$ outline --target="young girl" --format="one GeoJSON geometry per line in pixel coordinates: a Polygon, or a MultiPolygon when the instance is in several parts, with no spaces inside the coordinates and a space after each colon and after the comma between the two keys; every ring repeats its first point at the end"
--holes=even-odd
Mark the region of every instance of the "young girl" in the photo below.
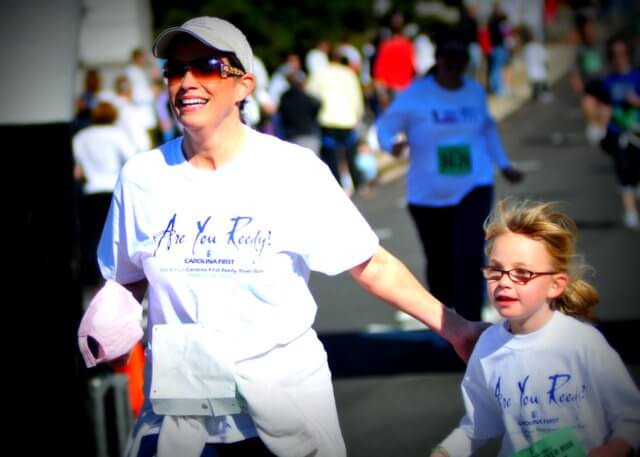
{"type": "Polygon", "coordinates": [[[472,354],[462,384],[466,413],[459,426],[431,453],[431,457],[468,456],[492,438],[503,436],[500,456],[509,456],[539,440],[547,434],[570,426],[589,456],[628,456],[640,445],[640,393],[619,356],[609,345],[601,333],[583,320],[594,318],[592,307],[599,301],[596,290],[580,278],[581,266],[577,264],[575,253],[576,226],[573,220],[556,209],[552,203],[503,203],[499,203],[485,224],[488,264],[483,270],[488,286],[489,298],[505,321],[491,326],[483,333],[472,354]]]}

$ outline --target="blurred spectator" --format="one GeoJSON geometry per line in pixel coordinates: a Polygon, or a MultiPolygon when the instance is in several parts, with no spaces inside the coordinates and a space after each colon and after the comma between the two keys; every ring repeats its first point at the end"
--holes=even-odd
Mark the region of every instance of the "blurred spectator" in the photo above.
{"type": "Polygon", "coordinates": [[[539,101],[543,103],[549,103],[553,97],[549,90],[548,79],[548,55],[545,46],[538,40],[533,35],[528,27],[523,26],[520,31],[524,47],[522,52],[528,79],[531,89],[531,97],[533,101],[539,101]]]}
{"type": "Polygon", "coordinates": [[[302,70],[300,58],[297,53],[291,53],[287,54],[284,64],[283,62],[272,75],[271,78],[268,91],[276,110],[279,104],[281,95],[289,88],[288,75],[293,72],[303,71],[302,70]]]}
{"type": "Polygon", "coordinates": [[[412,42],[403,34],[405,22],[404,17],[401,13],[394,13],[391,17],[390,23],[391,35],[380,43],[374,62],[373,71],[373,77],[378,87],[383,107],[389,103],[397,93],[408,86],[414,78],[416,71],[414,59],[415,52],[412,42]]]}
{"type": "Polygon", "coordinates": [[[483,56],[483,60],[485,64],[485,69],[484,76],[477,79],[482,82],[488,91],[489,88],[489,65],[492,48],[491,41],[489,34],[488,25],[486,21],[479,23],[478,30],[478,43],[481,49],[483,56]]]}
{"type": "Polygon", "coordinates": [[[469,51],[469,62],[467,68],[467,76],[479,80],[480,78],[480,71],[484,60],[483,51],[479,42],[479,26],[477,18],[477,10],[475,6],[471,5],[467,5],[461,0],[458,6],[459,10],[459,23],[458,27],[461,31],[463,39],[468,43],[469,51]]]}
{"type": "Polygon", "coordinates": [[[156,116],[159,122],[160,136],[161,144],[174,139],[180,132],[179,126],[173,114],[165,84],[163,78],[156,78],[153,85],[155,101],[154,105],[156,116]]]}
{"type": "Polygon", "coordinates": [[[355,163],[359,139],[358,128],[362,124],[364,113],[364,101],[362,89],[359,79],[346,60],[338,51],[334,49],[331,53],[329,65],[323,70],[310,76],[307,85],[307,91],[320,100],[321,106],[318,119],[322,132],[321,158],[326,162],[336,179],[342,184],[340,168],[340,164],[346,160],[354,191],[358,191],[362,181],[361,174],[355,163]]]}
{"type": "Polygon", "coordinates": [[[349,66],[353,69],[356,74],[360,78],[361,71],[362,67],[362,56],[360,52],[354,44],[352,39],[349,34],[344,34],[340,42],[337,46],[338,51],[347,61],[349,66]]]}
{"type": "Polygon", "coordinates": [[[257,129],[264,132],[273,133],[272,118],[276,111],[276,106],[269,93],[269,88],[270,80],[268,72],[261,58],[255,55],[253,57],[253,70],[256,81],[256,86],[254,92],[247,99],[247,104],[243,110],[247,123],[257,129]]]}
{"type": "Polygon", "coordinates": [[[310,75],[319,71],[326,67],[329,62],[328,54],[330,50],[330,43],[325,39],[319,39],[316,44],[315,47],[308,51],[305,57],[305,64],[307,72],[310,75]]]}
{"type": "Polygon", "coordinates": [[[482,307],[485,300],[484,281],[480,269],[484,264],[484,244],[483,223],[488,215],[493,202],[494,188],[494,166],[499,167],[504,177],[511,182],[519,182],[523,175],[512,166],[501,143],[496,123],[489,113],[486,93],[479,83],[464,76],[469,56],[467,43],[460,38],[460,34],[453,31],[436,38],[436,67],[425,77],[416,79],[407,89],[399,94],[377,120],[378,137],[381,148],[397,157],[409,148],[409,167],[407,175],[407,197],[408,207],[421,241],[426,263],[426,279],[430,291],[440,300],[468,319],[480,321],[482,307]]]}
{"type": "Polygon", "coordinates": [[[590,10],[580,10],[576,15],[576,26],[580,42],[576,51],[576,58],[571,74],[571,83],[574,90],[580,97],[580,105],[586,125],[585,135],[590,144],[596,145],[605,135],[609,112],[607,107],[602,101],[607,98],[602,86],[602,79],[606,72],[606,55],[604,42],[600,40],[594,13],[590,10]]]}
{"type": "Polygon", "coordinates": [[[135,147],[120,128],[115,125],[118,113],[116,107],[108,102],[100,101],[91,112],[91,124],[74,135],[72,143],[74,162],[74,178],[82,184],[82,194],[79,204],[81,263],[81,280],[84,287],[93,295],[101,284],[102,277],[99,271],[96,256],[96,251],[121,166],[137,152],[135,147]]]}
{"type": "Polygon", "coordinates": [[[603,89],[607,96],[606,101],[611,108],[611,113],[606,135],[602,142],[602,147],[611,156],[620,188],[624,213],[623,220],[626,227],[636,230],[640,229],[636,199],[636,193],[640,180],[640,70],[631,67],[631,52],[627,40],[619,36],[611,39],[607,47],[607,53],[611,66],[611,73],[606,76],[603,81],[603,89]]]}
{"type": "Polygon", "coordinates": [[[417,75],[424,75],[430,70],[435,63],[435,47],[428,32],[423,30],[418,33],[413,42],[415,55],[414,58],[416,71],[417,75]]]}
{"type": "Polygon", "coordinates": [[[375,153],[369,145],[367,141],[361,141],[358,147],[358,151],[356,157],[355,162],[362,176],[363,180],[361,195],[368,197],[373,196],[374,186],[378,177],[378,173],[379,169],[378,164],[378,160],[375,153]]]}
{"type": "Polygon", "coordinates": [[[154,101],[154,94],[152,82],[153,79],[149,72],[147,65],[146,53],[144,49],[140,48],[136,48],[131,53],[130,62],[124,71],[127,77],[131,88],[131,101],[133,105],[140,112],[139,117],[149,137],[150,145],[155,146],[158,142],[158,121],[155,114],[154,101]]]}
{"type": "Polygon", "coordinates": [[[507,95],[508,89],[504,80],[504,71],[509,59],[509,50],[507,44],[507,36],[509,27],[506,15],[502,9],[499,2],[495,2],[493,6],[488,22],[488,30],[491,46],[488,69],[488,85],[489,93],[500,95],[507,95]]]}
{"type": "Polygon", "coordinates": [[[281,98],[278,112],[283,135],[285,139],[310,149],[319,155],[321,142],[320,129],[318,121],[318,114],[320,107],[320,101],[308,94],[304,90],[304,74],[301,72],[293,72],[288,75],[289,89],[283,94],[281,98]]]}
{"type": "Polygon", "coordinates": [[[76,100],[75,109],[76,111],[73,123],[73,129],[74,133],[83,128],[88,127],[91,123],[91,113],[97,104],[99,93],[101,89],[101,77],[98,69],[94,68],[88,68],[85,73],[83,90],[76,100]]]}
{"type": "Polygon", "coordinates": [[[151,149],[152,145],[151,138],[146,128],[145,115],[133,104],[132,88],[128,77],[124,75],[119,75],[115,81],[115,97],[109,97],[108,101],[112,102],[116,107],[118,111],[117,125],[124,131],[136,148],[137,152],[142,152],[151,149]]]}

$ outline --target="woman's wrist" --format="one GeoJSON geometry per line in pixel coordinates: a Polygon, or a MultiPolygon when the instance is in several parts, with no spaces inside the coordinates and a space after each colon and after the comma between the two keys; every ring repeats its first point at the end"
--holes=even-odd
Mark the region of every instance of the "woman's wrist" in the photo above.
{"type": "Polygon", "coordinates": [[[465,325],[467,321],[452,308],[443,305],[442,316],[442,324],[439,332],[441,336],[452,344],[465,339],[466,332],[465,331],[465,325]]]}

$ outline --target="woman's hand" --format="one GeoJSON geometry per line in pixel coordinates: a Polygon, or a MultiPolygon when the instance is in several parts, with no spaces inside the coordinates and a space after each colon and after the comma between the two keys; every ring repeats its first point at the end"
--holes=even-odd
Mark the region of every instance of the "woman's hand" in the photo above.
{"type": "Polygon", "coordinates": [[[392,148],[391,153],[395,158],[399,158],[403,156],[407,147],[408,147],[408,144],[406,140],[402,140],[393,144],[392,148]]]}
{"type": "Polygon", "coordinates": [[[479,321],[470,321],[466,320],[460,316],[457,318],[463,321],[452,325],[453,329],[448,331],[446,337],[453,347],[458,356],[466,363],[469,359],[477,341],[483,331],[492,324],[479,321]]]}

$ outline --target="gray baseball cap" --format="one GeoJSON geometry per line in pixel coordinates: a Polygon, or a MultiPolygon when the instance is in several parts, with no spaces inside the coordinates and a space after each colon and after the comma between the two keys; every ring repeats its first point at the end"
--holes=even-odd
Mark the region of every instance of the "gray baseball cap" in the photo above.
{"type": "Polygon", "coordinates": [[[252,49],[245,36],[238,28],[229,22],[221,18],[204,16],[194,18],[187,21],[179,27],[171,27],[161,32],[156,39],[153,48],[153,54],[159,58],[167,58],[167,53],[171,43],[177,35],[187,34],[197,39],[206,45],[221,51],[235,54],[238,59],[247,73],[253,73],[253,61],[254,59],[252,49]]]}

